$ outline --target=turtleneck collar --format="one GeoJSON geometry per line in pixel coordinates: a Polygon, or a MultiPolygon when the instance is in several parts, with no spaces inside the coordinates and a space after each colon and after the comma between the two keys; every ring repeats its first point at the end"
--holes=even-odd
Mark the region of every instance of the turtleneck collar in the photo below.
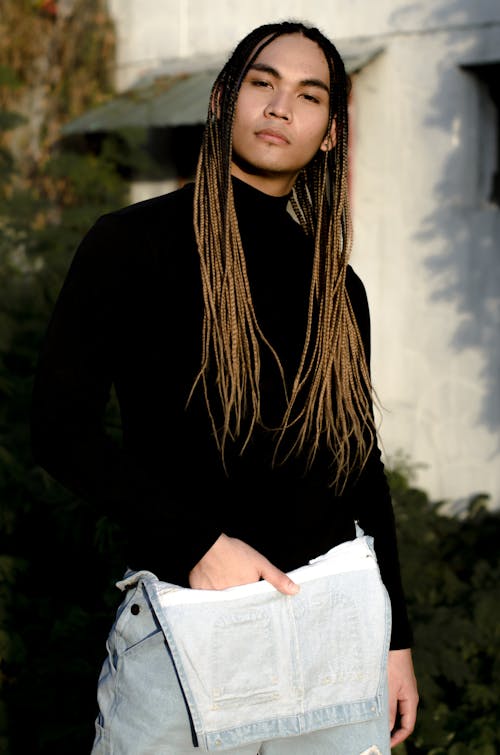
{"type": "Polygon", "coordinates": [[[287,212],[287,206],[289,201],[290,195],[276,196],[265,193],[236,177],[232,176],[233,189],[235,205],[239,220],[242,213],[246,214],[251,208],[252,212],[258,211],[260,215],[278,215],[287,212]]]}

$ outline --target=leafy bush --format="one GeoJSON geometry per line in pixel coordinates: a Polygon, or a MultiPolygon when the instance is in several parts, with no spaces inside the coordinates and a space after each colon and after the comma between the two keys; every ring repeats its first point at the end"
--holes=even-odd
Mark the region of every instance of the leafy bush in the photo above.
{"type": "Polygon", "coordinates": [[[498,715],[498,701],[500,697],[500,603],[498,599],[498,586],[500,582],[500,512],[489,510],[487,496],[474,496],[460,517],[443,514],[445,503],[432,503],[424,492],[411,485],[411,465],[403,464],[389,472],[399,532],[403,576],[414,633],[414,659],[421,698],[416,730],[409,743],[400,747],[396,753],[437,755],[493,755],[500,751],[500,725],[498,715]]]}
{"type": "Polygon", "coordinates": [[[0,291],[0,587],[0,753],[89,753],[92,733],[88,730],[94,716],[96,671],[102,659],[102,649],[95,650],[95,636],[102,638],[110,623],[105,598],[110,578],[96,551],[95,523],[87,520],[86,510],[33,465],[30,452],[28,417],[34,369],[44,330],[75,246],[98,215],[126,203],[128,185],[122,176],[123,140],[102,138],[90,151],[82,141],[59,142],[60,124],[110,92],[107,63],[113,55],[113,32],[101,0],[71,0],[58,17],[58,7],[28,0],[3,0],[0,21],[0,291]]]}

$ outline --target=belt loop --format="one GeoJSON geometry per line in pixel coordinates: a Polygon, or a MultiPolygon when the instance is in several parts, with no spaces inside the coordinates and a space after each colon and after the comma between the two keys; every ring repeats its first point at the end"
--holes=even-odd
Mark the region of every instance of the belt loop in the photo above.
{"type": "Polygon", "coordinates": [[[359,524],[358,520],[355,520],[355,526],[356,536],[357,538],[362,537],[365,535],[364,531],[359,524]]]}
{"type": "Polygon", "coordinates": [[[134,587],[142,580],[146,578],[157,580],[157,577],[152,572],[145,570],[135,571],[128,569],[125,574],[123,579],[115,583],[117,588],[124,592],[134,587]]]}

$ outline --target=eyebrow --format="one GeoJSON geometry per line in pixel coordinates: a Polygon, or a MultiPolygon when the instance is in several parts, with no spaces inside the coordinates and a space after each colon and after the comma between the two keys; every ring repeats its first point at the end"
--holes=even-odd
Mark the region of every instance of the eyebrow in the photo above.
{"type": "MultiPolygon", "coordinates": [[[[255,62],[249,66],[248,71],[254,70],[267,73],[277,79],[282,79],[281,73],[268,64],[255,62]]],[[[329,95],[330,91],[325,82],[320,79],[313,78],[309,78],[300,81],[298,85],[308,87],[316,87],[322,89],[329,95]]]]}

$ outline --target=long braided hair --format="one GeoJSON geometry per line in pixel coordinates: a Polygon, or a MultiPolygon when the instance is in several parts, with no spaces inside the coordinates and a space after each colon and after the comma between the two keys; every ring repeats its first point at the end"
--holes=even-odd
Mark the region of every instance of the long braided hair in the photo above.
{"type": "Polygon", "coordinates": [[[341,493],[352,473],[362,470],[376,438],[372,409],[372,392],[369,370],[355,316],[346,289],[346,274],[352,241],[352,232],[347,183],[348,111],[349,80],[342,60],[334,45],[317,29],[293,20],[259,26],[239,43],[214,82],[195,181],[194,224],[199,253],[204,301],[201,366],[190,395],[201,381],[215,439],[224,463],[227,441],[240,440],[242,454],[257,424],[262,425],[260,394],[261,347],[271,349],[282,377],[287,404],[280,426],[275,429],[275,464],[294,454],[304,454],[308,469],[322,444],[331,451],[331,485],[341,493]],[[306,333],[301,360],[289,394],[279,357],[261,330],[255,314],[234,204],[231,176],[232,129],[239,89],[247,70],[265,46],[283,34],[301,34],[317,43],[326,57],[330,75],[330,103],[329,130],[335,118],[336,144],[330,151],[320,151],[298,175],[291,198],[292,210],[306,234],[315,239],[306,333]],[[217,401],[213,397],[209,375],[215,376],[217,401]]]}

